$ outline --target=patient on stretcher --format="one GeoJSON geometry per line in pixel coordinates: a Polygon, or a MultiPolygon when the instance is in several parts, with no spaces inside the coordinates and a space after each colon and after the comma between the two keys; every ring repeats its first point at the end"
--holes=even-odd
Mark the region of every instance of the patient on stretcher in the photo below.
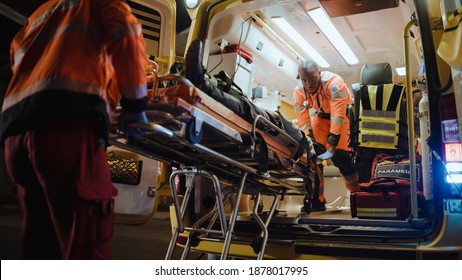
{"type": "Polygon", "coordinates": [[[253,181],[263,185],[307,194],[304,200],[305,212],[316,210],[309,203],[318,199],[321,184],[314,154],[322,154],[326,149],[321,145],[313,147],[313,143],[296,125],[286,119],[279,113],[259,108],[243,95],[228,93],[212,83],[211,79],[205,77],[205,71],[201,63],[201,41],[194,41],[188,50],[182,75],[151,76],[152,88],[148,88],[149,94],[148,110],[146,111],[150,124],[145,126],[147,133],[138,139],[129,139],[132,146],[142,150],[155,153],[156,158],[182,165],[210,169],[231,181],[240,180],[244,171],[251,175],[253,181]],[[319,151],[316,147],[324,149],[319,151]]]}
{"type": "Polygon", "coordinates": [[[209,79],[205,77],[204,68],[201,63],[202,53],[202,43],[199,39],[191,43],[187,52],[183,72],[185,78],[192,82],[195,86],[214,99],[228,108],[248,122],[252,124],[256,117],[260,115],[270,121],[277,126],[282,129],[295,140],[300,143],[307,141],[303,132],[295,125],[286,119],[278,112],[269,111],[258,107],[243,95],[239,96],[229,94],[215,86],[209,79]]]}

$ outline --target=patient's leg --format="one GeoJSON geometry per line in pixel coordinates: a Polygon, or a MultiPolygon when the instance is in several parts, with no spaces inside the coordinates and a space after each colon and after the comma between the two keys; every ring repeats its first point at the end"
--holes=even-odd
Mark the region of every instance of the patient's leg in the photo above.
{"type": "Polygon", "coordinates": [[[266,111],[254,105],[251,101],[244,97],[236,97],[221,90],[216,86],[207,78],[205,76],[204,68],[201,63],[202,53],[202,42],[199,40],[195,40],[190,45],[186,54],[184,69],[185,77],[205,93],[213,98],[249,122],[253,122],[257,115],[261,115],[267,119],[272,120],[269,116],[266,111]]]}

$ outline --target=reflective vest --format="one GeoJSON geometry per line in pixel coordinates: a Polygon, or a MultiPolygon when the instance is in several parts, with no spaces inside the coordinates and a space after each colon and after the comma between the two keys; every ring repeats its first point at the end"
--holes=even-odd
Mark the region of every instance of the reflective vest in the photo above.
{"type": "Polygon", "coordinates": [[[331,124],[330,129],[330,133],[337,135],[340,135],[342,126],[345,119],[348,105],[351,103],[352,97],[349,89],[342,78],[337,74],[327,71],[321,71],[321,83],[320,90],[313,94],[307,91],[304,88],[300,81],[293,93],[293,103],[296,116],[297,116],[299,126],[307,135],[309,129],[312,129],[311,124],[311,120],[309,112],[309,108],[314,108],[318,114],[319,113],[330,114],[330,118],[331,124]]]}
{"type": "Polygon", "coordinates": [[[400,85],[390,84],[376,85],[361,86],[360,90],[359,117],[358,147],[362,147],[388,149],[397,149],[398,145],[400,112],[401,103],[405,87],[400,85]]]}
{"type": "MultiPolygon", "coordinates": [[[[46,2],[31,15],[25,27],[20,30],[14,38],[11,45],[11,62],[13,75],[3,103],[0,130],[0,136],[14,120],[26,117],[31,118],[30,108],[40,100],[44,100],[43,93],[51,90],[55,92],[70,92],[84,96],[93,96],[90,98],[76,98],[80,101],[100,99],[104,106],[92,106],[105,109],[99,114],[107,114],[107,89],[112,73],[107,65],[109,56],[111,57],[120,94],[125,98],[136,101],[146,97],[145,44],[141,31],[141,26],[130,10],[129,6],[122,1],[112,0],[51,0],[46,2]]],[[[86,103],[80,104],[63,104],[76,110],[80,106],[85,108],[86,103]]],[[[51,108],[56,112],[73,113],[65,108],[51,108]]],[[[86,110],[100,110],[94,108],[86,110]]]]}

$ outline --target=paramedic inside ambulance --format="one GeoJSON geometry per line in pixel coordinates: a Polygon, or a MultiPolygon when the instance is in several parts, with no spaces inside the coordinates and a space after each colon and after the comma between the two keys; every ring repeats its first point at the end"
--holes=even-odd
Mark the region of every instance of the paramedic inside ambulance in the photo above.
{"type": "MultiPolygon", "coordinates": [[[[322,144],[327,148],[326,152],[318,156],[319,159],[324,160],[331,159],[334,165],[338,167],[346,186],[350,192],[354,192],[359,191],[358,176],[350,155],[349,141],[350,129],[349,119],[347,115],[347,109],[352,99],[350,91],[342,78],[337,74],[327,71],[320,71],[316,63],[308,60],[303,62],[299,65],[298,72],[300,78],[300,82],[295,89],[293,95],[294,108],[300,129],[315,142],[322,144]],[[310,108],[314,108],[316,112],[312,121],[310,117],[310,108]]],[[[320,192],[319,199],[321,204],[325,203],[324,197],[320,192]]]]}
{"type": "Polygon", "coordinates": [[[122,113],[118,120],[120,129],[128,136],[136,136],[143,133],[131,123],[148,122],[144,110],[147,104],[145,43],[141,31],[141,26],[126,3],[120,0],[48,0],[29,17],[26,25],[16,34],[11,45],[11,62],[13,75],[4,99],[0,121],[0,139],[4,141],[7,170],[16,185],[23,221],[22,235],[23,259],[110,259],[114,209],[113,200],[116,190],[111,181],[105,146],[109,130],[108,94],[109,80],[115,78],[121,97],[122,113]],[[112,69],[108,59],[112,60],[112,69]]]}

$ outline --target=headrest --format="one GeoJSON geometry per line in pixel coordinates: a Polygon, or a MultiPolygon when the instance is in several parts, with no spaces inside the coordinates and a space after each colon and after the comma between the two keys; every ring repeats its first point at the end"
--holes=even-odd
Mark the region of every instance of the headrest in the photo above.
{"type": "Polygon", "coordinates": [[[392,71],[391,67],[389,63],[379,63],[375,64],[365,64],[361,71],[361,84],[366,85],[371,85],[386,84],[393,83],[393,78],[392,71]]]}

